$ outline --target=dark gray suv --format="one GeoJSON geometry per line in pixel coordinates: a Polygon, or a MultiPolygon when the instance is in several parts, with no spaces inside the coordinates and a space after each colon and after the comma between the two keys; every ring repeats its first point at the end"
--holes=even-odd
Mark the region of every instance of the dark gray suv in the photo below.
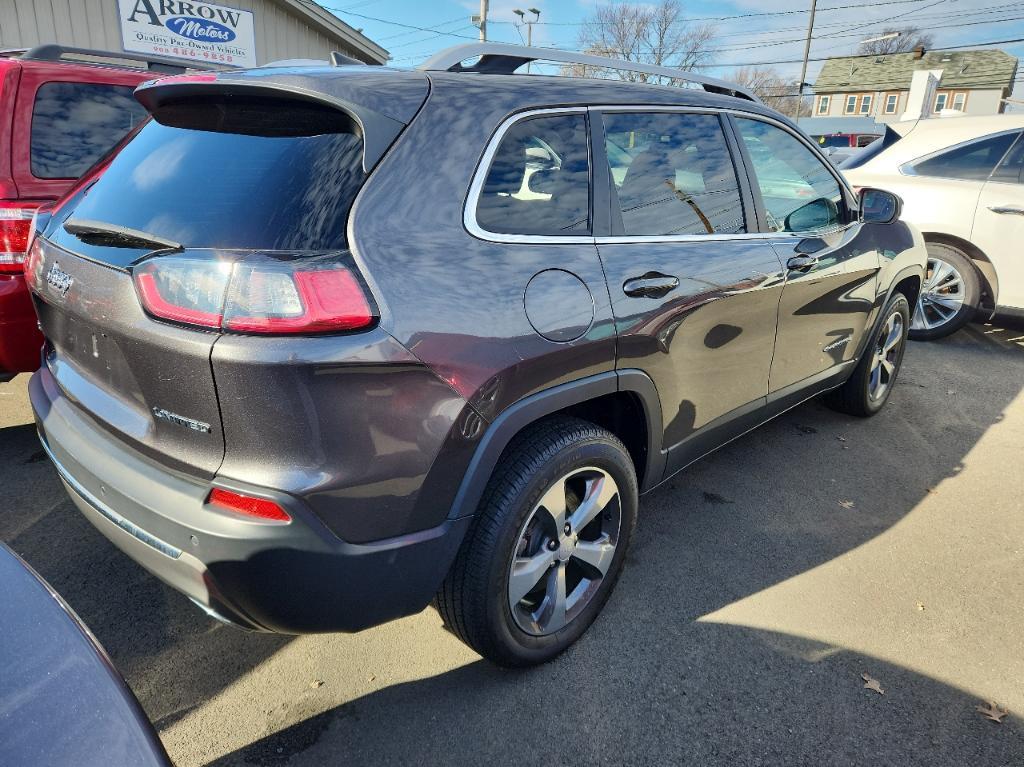
{"type": "Polygon", "coordinates": [[[683,72],[611,62],[703,88],[514,74],[528,60],[610,63],[555,51],[471,44],[440,54],[417,70],[297,65],[169,78],[140,86],[135,95],[153,116],[116,155],[87,176],[46,223],[31,250],[27,272],[46,342],[42,367],[29,384],[40,436],[78,508],[119,548],[216,617],[251,629],[291,633],[358,630],[435,605],[450,628],[481,654],[504,665],[546,661],[578,638],[599,613],[620,572],[637,516],[638,497],[713,449],[820,392],[845,412],[865,416],[880,410],[895,383],[926,258],[922,239],[899,219],[900,200],[876,189],[855,194],[794,124],[738,87],[683,72]]]}

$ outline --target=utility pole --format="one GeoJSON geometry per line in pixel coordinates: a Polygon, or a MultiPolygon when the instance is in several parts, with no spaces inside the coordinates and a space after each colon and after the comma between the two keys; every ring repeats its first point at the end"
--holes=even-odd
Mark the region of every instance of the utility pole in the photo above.
{"type": "Polygon", "coordinates": [[[487,26],[488,0],[480,0],[480,13],[477,25],[479,29],[479,38],[480,42],[487,42],[487,26]]]}
{"type": "Polygon", "coordinates": [[[802,105],[803,95],[808,63],[816,11],[816,4],[817,0],[811,0],[810,15],[802,67],[800,78],[798,84],[798,97],[796,103],[796,110],[795,119],[799,118],[802,105]]]}

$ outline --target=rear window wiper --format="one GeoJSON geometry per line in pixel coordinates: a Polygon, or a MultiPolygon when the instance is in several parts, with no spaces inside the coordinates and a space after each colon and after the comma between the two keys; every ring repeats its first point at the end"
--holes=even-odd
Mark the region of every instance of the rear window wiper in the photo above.
{"type": "Polygon", "coordinates": [[[185,249],[182,244],[153,234],[110,223],[79,219],[70,219],[62,225],[65,230],[87,244],[112,247],[169,250],[180,251],[185,249]]]}

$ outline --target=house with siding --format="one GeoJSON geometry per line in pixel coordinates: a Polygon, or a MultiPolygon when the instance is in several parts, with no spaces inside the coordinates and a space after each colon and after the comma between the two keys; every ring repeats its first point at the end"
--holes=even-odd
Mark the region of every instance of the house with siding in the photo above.
{"type": "Polygon", "coordinates": [[[884,123],[899,122],[907,108],[911,82],[916,72],[931,71],[938,74],[938,86],[926,107],[935,113],[950,109],[969,115],[989,115],[1001,113],[1013,89],[1018,63],[1017,58],[1000,50],[926,51],[920,48],[907,53],[829,58],[825,63],[814,84],[813,118],[866,117],[884,123]]]}

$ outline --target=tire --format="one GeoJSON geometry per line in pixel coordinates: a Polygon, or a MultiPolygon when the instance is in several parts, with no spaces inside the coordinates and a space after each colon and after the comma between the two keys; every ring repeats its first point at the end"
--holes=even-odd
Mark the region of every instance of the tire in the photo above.
{"type": "Polygon", "coordinates": [[[933,340],[950,335],[964,326],[973,318],[980,300],[981,289],[978,273],[969,257],[962,251],[952,246],[940,243],[927,242],[928,260],[926,276],[913,311],[910,333],[910,339],[922,341],[933,340]]]}
{"type": "Polygon", "coordinates": [[[825,401],[828,406],[841,412],[861,417],[873,416],[884,407],[896,382],[905,351],[910,321],[910,308],[906,296],[896,292],[890,299],[883,310],[880,328],[875,330],[850,378],[841,386],[825,394],[825,401]]]}
{"type": "Polygon", "coordinates": [[[568,417],[557,417],[537,424],[516,437],[506,450],[488,484],[473,524],[434,603],[448,628],[483,657],[501,666],[520,667],[545,663],[573,644],[597,617],[617,581],[635,525],[638,493],[635,469],[626,448],[613,434],[586,421],[568,417]],[[560,503],[566,505],[565,520],[579,522],[591,515],[591,521],[567,535],[565,525],[556,531],[560,503]],[[541,573],[535,586],[514,602],[536,573],[541,573]],[[565,584],[564,601],[557,600],[559,582],[565,584]]]}

